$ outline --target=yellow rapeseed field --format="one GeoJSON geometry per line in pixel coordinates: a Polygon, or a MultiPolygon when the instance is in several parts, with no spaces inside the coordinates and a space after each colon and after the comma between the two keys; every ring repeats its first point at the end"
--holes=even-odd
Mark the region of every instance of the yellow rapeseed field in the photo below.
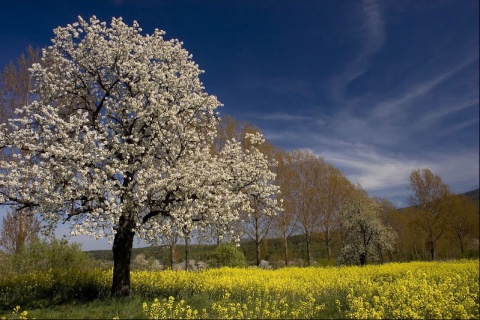
{"type": "MultiPolygon", "coordinates": [[[[228,319],[251,318],[281,318],[285,319],[300,318],[376,318],[479,319],[479,260],[463,260],[462,261],[394,263],[361,267],[331,267],[285,268],[273,270],[229,268],[211,269],[196,272],[174,271],[135,271],[131,273],[132,296],[143,299],[143,315],[152,319],[182,318],[187,319],[209,318],[228,319]]],[[[95,270],[85,273],[51,271],[37,272],[15,277],[0,277],[0,295],[3,300],[10,298],[41,297],[47,292],[57,291],[63,294],[76,295],[93,289],[103,297],[107,296],[112,277],[112,270],[107,271],[95,270]]],[[[9,318],[27,318],[27,312],[17,307],[9,318]]]]}
{"type": "Polygon", "coordinates": [[[197,272],[166,271],[162,272],[134,272],[132,279],[134,289],[144,292],[149,291],[154,297],[156,293],[167,297],[162,300],[156,299],[152,304],[144,303],[144,313],[151,318],[290,318],[314,318],[337,317],[360,318],[442,318],[479,319],[479,260],[472,261],[394,263],[364,267],[296,268],[286,268],[274,270],[221,268],[197,272]],[[196,294],[202,294],[215,301],[210,310],[193,310],[183,299],[176,303],[174,297],[192,296],[196,294]]]}

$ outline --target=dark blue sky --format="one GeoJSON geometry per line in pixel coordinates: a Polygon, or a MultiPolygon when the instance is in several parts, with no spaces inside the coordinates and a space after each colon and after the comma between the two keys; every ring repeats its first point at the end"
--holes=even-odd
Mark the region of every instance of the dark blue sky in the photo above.
{"type": "Polygon", "coordinates": [[[79,15],[86,19],[93,15],[109,23],[112,16],[121,17],[129,24],[136,19],[146,33],[152,33],[155,28],[166,30],[166,38],[179,38],[205,73],[202,78],[207,91],[216,95],[225,106],[219,110],[221,114],[230,114],[239,120],[251,122],[262,130],[268,140],[287,150],[297,148],[308,149],[340,168],[354,182],[359,183],[371,194],[392,200],[399,207],[407,205],[409,173],[414,169],[427,167],[437,174],[457,193],[479,188],[479,4],[478,0],[384,1],[331,0],[299,1],[180,1],[129,1],[125,0],[39,1],[2,1],[0,16],[0,68],[19,56],[28,44],[40,47],[49,45],[55,27],[75,22],[79,15]]]}

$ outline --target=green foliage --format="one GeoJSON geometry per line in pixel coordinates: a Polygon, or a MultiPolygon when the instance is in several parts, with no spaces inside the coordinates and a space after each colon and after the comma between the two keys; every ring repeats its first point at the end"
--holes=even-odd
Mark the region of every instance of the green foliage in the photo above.
{"type": "Polygon", "coordinates": [[[1,258],[3,273],[0,279],[0,300],[2,308],[14,308],[16,303],[26,307],[42,308],[52,304],[56,305],[70,301],[87,301],[108,295],[109,284],[104,283],[101,269],[91,270],[93,267],[97,266],[87,253],[83,252],[79,244],[71,244],[64,240],[52,239],[39,240],[30,244],[18,252],[10,255],[3,254],[1,258]]]}
{"type": "Polygon", "coordinates": [[[31,271],[27,273],[0,277],[0,300],[2,308],[6,306],[11,307],[16,304],[19,304],[23,307],[34,308],[44,308],[52,305],[56,305],[74,301],[90,301],[99,298],[108,296],[109,292],[110,284],[105,276],[105,272],[98,269],[91,270],[83,269],[53,269],[47,270],[31,271]]]}
{"type": "Polygon", "coordinates": [[[215,249],[211,256],[208,263],[212,267],[224,267],[222,266],[231,267],[242,267],[246,266],[245,257],[243,253],[239,248],[234,245],[230,244],[222,244],[215,249]]]}
{"type": "Polygon", "coordinates": [[[64,240],[52,239],[47,240],[43,239],[32,243],[19,252],[12,255],[5,259],[6,272],[8,270],[12,273],[26,273],[30,271],[35,271],[55,269],[80,269],[89,267],[90,259],[88,255],[81,250],[81,246],[75,243],[71,244],[64,240]]]}

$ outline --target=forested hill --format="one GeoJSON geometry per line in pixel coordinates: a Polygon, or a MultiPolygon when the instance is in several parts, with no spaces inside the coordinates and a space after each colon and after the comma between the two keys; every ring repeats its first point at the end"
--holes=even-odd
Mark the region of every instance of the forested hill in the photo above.
{"type": "Polygon", "coordinates": [[[479,197],[480,189],[475,189],[477,190],[470,191],[463,194],[464,195],[470,197],[476,204],[478,208],[480,208],[480,204],[479,197]]]}
{"type": "MultiPolygon", "coordinates": [[[[475,189],[477,190],[474,190],[459,194],[459,195],[463,195],[468,197],[472,199],[472,201],[478,206],[476,207],[480,209],[480,205],[479,198],[480,189],[475,189]]],[[[400,211],[410,208],[411,207],[406,207],[402,208],[397,209],[400,211]]]]}

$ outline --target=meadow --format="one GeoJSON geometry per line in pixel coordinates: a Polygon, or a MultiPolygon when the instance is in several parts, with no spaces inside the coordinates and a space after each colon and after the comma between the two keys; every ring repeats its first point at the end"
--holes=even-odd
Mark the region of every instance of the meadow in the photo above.
{"type": "Polygon", "coordinates": [[[232,319],[247,318],[291,319],[296,318],[378,318],[479,319],[479,260],[458,260],[460,261],[393,263],[360,267],[330,267],[284,268],[273,270],[265,270],[254,268],[220,268],[193,272],[177,271],[132,271],[132,295],[129,299],[115,300],[108,298],[112,270],[77,271],[57,270],[40,271],[14,276],[0,276],[0,315],[5,318],[134,318],[166,319],[171,318],[195,319],[204,318],[232,319]]]}

